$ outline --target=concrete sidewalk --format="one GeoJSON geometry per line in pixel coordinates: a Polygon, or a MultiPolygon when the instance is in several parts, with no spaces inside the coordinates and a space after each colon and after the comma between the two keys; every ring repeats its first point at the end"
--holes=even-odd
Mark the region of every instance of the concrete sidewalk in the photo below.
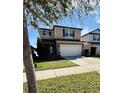
{"type": "MultiPolygon", "coordinates": [[[[71,60],[73,59],[67,59],[79,65],[81,66],[70,67],[66,68],[54,69],[41,71],[37,71],[35,72],[36,76],[36,80],[40,80],[45,79],[56,77],[69,75],[73,74],[77,74],[86,72],[97,71],[99,72],[99,62],[98,61],[100,60],[96,61],[97,60],[93,61],[92,59],[90,60],[86,58],[77,58],[79,59],[75,59],[71,60]]],[[[26,82],[26,76],[24,72],[23,75],[23,82],[26,82]]]]}

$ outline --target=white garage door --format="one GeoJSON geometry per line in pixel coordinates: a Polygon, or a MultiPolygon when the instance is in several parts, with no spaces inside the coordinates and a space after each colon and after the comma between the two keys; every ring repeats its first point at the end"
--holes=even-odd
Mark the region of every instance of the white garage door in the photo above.
{"type": "Polygon", "coordinates": [[[81,56],[82,46],[83,45],[70,45],[60,44],[60,55],[63,56],[81,56]]]}

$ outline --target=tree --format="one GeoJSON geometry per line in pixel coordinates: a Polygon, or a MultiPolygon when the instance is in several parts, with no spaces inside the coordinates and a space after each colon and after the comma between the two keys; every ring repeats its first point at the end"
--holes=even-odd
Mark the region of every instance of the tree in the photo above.
{"type": "Polygon", "coordinates": [[[28,36],[27,26],[30,25],[37,30],[40,23],[41,22],[47,25],[50,25],[54,23],[57,23],[58,21],[63,19],[63,17],[65,17],[71,14],[73,14],[73,11],[72,11],[75,7],[75,9],[78,8],[74,6],[74,3],[80,4],[79,5],[81,12],[85,12],[87,14],[88,12],[93,10],[93,6],[90,5],[91,2],[95,2],[99,0],[23,0],[23,60],[25,68],[27,79],[29,93],[37,93],[36,81],[35,76],[34,70],[32,57],[31,55],[31,51],[29,43],[28,36]]]}
{"type": "Polygon", "coordinates": [[[43,48],[43,44],[42,46],[41,41],[39,37],[37,40],[37,49],[36,49],[38,56],[38,58],[42,58],[44,56],[44,52],[45,52],[43,48]]]}

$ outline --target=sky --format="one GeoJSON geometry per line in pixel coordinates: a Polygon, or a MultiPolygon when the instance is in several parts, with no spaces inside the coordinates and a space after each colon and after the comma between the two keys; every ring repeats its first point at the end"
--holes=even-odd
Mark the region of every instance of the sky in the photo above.
{"type": "MultiPolygon", "coordinates": [[[[95,10],[95,11],[90,13],[89,15],[84,17],[81,19],[79,19],[78,15],[72,16],[71,18],[69,17],[65,18],[60,22],[57,23],[59,24],[53,24],[55,25],[70,26],[71,27],[80,28],[84,29],[81,31],[81,36],[98,28],[100,28],[100,10],[99,5],[95,10]]],[[[28,27],[28,33],[30,44],[31,45],[36,48],[37,39],[39,36],[39,35],[38,31],[32,28],[33,27],[28,27]]],[[[40,27],[45,28],[49,28],[47,26],[41,23],[40,26],[40,27]]]]}

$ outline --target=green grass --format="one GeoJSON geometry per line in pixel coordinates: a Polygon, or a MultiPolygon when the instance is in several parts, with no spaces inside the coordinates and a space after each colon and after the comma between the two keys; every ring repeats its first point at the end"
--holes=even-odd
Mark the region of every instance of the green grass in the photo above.
{"type": "Polygon", "coordinates": [[[36,62],[37,66],[35,69],[36,70],[46,70],[51,69],[62,68],[67,67],[78,66],[78,65],[69,61],[65,59],[58,59],[60,60],[50,61],[44,61],[40,62],[40,60],[37,64],[36,62]]]}
{"type": "MultiPolygon", "coordinates": [[[[95,72],[89,72],[87,73],[79,74],[67,76],[58,77],[50,79],[42,80],[37,81],[38,89],[38,93],[100,93],[100,77],[99,73],[95,72]]],[[[24,83],[23,89],[23,93],[28,93],[27,83],[24,83]]]]}

